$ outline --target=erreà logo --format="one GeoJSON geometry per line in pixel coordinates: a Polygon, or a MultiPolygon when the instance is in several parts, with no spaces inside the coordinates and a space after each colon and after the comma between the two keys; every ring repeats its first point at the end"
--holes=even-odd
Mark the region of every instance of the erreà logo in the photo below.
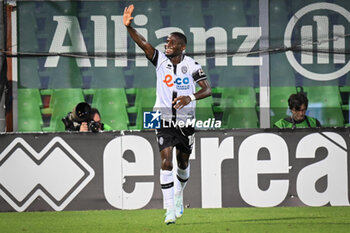
{"type": "Polygon", "coordinates": [[[42,151],[38,153],[25,141],[21,138],[15,138],[0,155],[0,195],[17,211],[24,211],[39,196],[43,198],[54,210],[59,211],[63,210],[75,197],[91,180],[95,174],[94,170],[60,137],[55,137],[48,143],[42,151]]]}
{"type": "Polygon", "coordinates": [[[301,41],[296,49],[302,52],[286,51],[287,58],[293,68],[299,73],[305,77],[313,80],[322,81],[326,81],[336,79],[344,75],[350,71],[350,62],[346,61],[345,50],[345,30],[349,28],[350,18],[350,13],[344,8],[338,5],[330,3],[314,3],[304,7],[295,13],[291,18],[287,25],[284,36],[284,43],[285,47],[289,48],[293,47],[292,41],[301,41]],[[336,24],[332,24],[331,15],[333,19],[335,15],[340,16],[347,25],[336,24]],[[304,18],[303,25],[296,25],[304,18]],[[306,25],[304,21],[309,21],[306,25]],[[309,17],[309,20],[304,19],[309,17]]]}

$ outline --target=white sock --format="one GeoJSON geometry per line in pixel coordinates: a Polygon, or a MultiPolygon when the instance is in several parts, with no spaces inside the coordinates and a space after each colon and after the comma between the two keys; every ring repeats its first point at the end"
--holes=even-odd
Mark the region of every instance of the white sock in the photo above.
{"type": "Polygon", "coordinates": [[[183,170],[184,169],[177,168],[177,172],[176,177],[174,181],[175,189],[175,195],[180,195],[183,191],[187,183],[187,181],[190,175],[190,165],[189,163],[187,168],[183,170]]]}
{"type": "Polygon", "coordinates": [[[174,207],[174,183],[173,172],[168,170],[160,170],[160,182],[163,195],[163,200],[164,208],[169,209],[173,209],[174,207]]]}

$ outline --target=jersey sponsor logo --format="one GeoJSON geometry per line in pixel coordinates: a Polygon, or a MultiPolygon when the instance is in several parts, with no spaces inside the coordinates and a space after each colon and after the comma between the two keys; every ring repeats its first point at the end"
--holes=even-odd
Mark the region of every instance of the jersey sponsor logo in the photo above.
{"type": "Polygon", "coordinates": [[[172,82],[172,78],[173,79],[171,75],[167,74],[169,75],[166,75],[163,81],[168,87],[171,87],[175,84],[172,82]]]}
{"type": "Polygon", "coordinates": [[[190,84],[190,79],[187,77],[183,77],[185,78],[177,77],[173,82],[173,77],[169,74],[167,75],[166,75],[163,81],[168,87],[173,87],[175,83],[176,87],[176,89],[181,90],[186,90],[190,88],[189,82],[190,84]]]}
{"type": "Polygon", "coordinates": [[[182,78],[179,77],[175,79],[174,83],[176,84],[176,88],[179,90],[186,90],[190,88],[189,82],[189,78],[188,77],[182,78]]]}

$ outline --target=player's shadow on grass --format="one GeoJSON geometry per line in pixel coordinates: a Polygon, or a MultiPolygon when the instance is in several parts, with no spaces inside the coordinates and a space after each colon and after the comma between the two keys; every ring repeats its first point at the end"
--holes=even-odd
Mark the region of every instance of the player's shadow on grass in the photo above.
{"type": "Polygon", "coordinates": [[[227,221],[219,221],[207,222],[189,223],[183,223],[180,225],[189,225],[202,224],[209,223],[207,224],[218,223],[228,223],[228,222],[232,223],[236,223],[253,222],[270,222],[286,220],[297,220],[304,219],[302,220],[309,219],[323,219],[327,217],[286,217],[284,218],[273,218],[255,219],[246,219],[227,221]]]}

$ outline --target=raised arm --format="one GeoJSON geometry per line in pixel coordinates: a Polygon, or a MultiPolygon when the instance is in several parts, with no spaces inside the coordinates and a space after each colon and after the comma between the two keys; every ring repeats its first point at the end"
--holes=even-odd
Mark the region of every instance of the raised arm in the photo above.
{"type": "Polygon", "coordinates": [[[128,32],[131,37],[140,48],[144,51],[147,58],[151,60],[154,54],[155,50],[153,46],[149,43],[146,40],[146,39],[131,26],[131,23],[134,17],[132,17],[132,13],[134,9],[134,5],[129,5],[131,6],[125,7],[124,11],[123,20],[124,25],[127,27],[128,32]]]}

